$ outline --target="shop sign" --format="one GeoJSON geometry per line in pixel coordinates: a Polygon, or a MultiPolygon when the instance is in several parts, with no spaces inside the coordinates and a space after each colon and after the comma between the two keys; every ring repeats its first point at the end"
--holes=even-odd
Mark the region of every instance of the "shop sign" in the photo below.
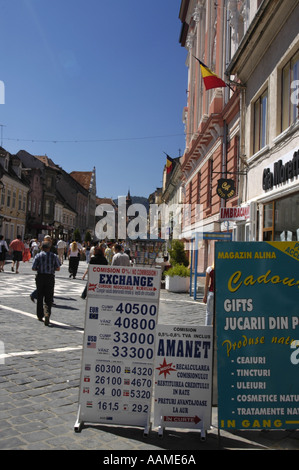
{"type": "Polygon", "coordinates": [[[243,221],[248,219],[250,215],[250,206],[248,205],[243,207],[223,208],[220,209],[220,220],[229,221],[243,221]]]}
{"type": "Polygon", "coordinates": [[[215,249],[215,282],[216,288],[215,303],[217,334],[218,398],[218,409],[219,429],[299,429],[299,329],[298,303],[299,295],[299,242],[217,242],[215,249]]]}
{"type": "Polygon", "coordinates": [[[203,433],[208,430],[211,424],[212,371],[213,353],[213,328],[209,326],[169,325],[158,325],[157,329],[155,362],[154,411],[154,425],[160,428],[168,427],[198,429],[203,433]]]}
{"type": "Polygon", "coordinates": [[[264,191],[274,188],[272,187],[287,182],[299,175],[299,149],[293,153],[293,158],[285,162],[281,159],[274,163],[273,170],[272,172],[270,167],[263,170],[262,185],[264,191]]]}
{"type": "Polygon", "coordinates": [[[218,180],[217,193],[221,199],[227,199],[232,198],[235,194],[235,181],[231,179],[223,178],[222,178],[218,180]]]}

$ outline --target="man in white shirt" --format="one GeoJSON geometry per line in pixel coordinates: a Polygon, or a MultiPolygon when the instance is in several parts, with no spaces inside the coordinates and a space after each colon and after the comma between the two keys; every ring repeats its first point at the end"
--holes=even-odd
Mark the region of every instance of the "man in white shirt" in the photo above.
{"type": "Polygon", "coordinates": [[[62,264],[64,260],[64,256],[66,247],[66,243],[63,239],[59,239],[57,243],[57,247],[58,255],[61,265],[62,264]]]}
{"type": "Polygon", "coordinates": [[[117,244],[116,244],[114,248],[115,253],[112,259],[112,261],[111,265],[118,266],[130,266],[130,259],[128,255],[124,253],[121,245],[117,244]]]}

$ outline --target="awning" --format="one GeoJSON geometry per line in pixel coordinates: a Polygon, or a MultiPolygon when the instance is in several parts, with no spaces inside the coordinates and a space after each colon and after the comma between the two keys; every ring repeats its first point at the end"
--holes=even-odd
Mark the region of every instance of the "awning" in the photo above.
{"type": "Polygon", "coordinates": [[[54,228],[51,226],[40,224],[34,224],[30,226],[32,227],[30,228],[40,229],[44,229],[51,230],[54,228]]]}

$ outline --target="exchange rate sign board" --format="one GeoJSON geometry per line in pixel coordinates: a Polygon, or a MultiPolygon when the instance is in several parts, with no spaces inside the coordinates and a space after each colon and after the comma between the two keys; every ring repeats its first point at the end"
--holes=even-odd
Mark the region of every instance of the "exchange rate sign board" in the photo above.
{"type": "Polygon", "coordinates": [[[295,349],[299,343],[299,318],[298,314],[299,288],[299,242],[242,242],[224,243],[220,242],[216,244],[215,260],[216,292],[217,354],[218,368],[218,415],[220,428],[253,429],[299,429],[299,349],[295,349]]]}
{"type": "Polygon", "coordinates": [[[80,389],[78,418],[74,430],[79,430],[83,423],[100,423],[138,426],[147,428],[150,414],[151,394],[154,369],[154,358],[155,332],[158,319],[158,310],[160,286],[160,269],[89,265],[88,277],[88,294],[87,298],[80,389]]]}
{"type": "Polygon", "coordinates": [[[154,409],[155,425],[162,429],[168,427],[199,429],[203,432],[210,427],[211,415],[212,364],[213,348],[213,329],[209,326],[198,327],[178,325],[174,326],[166,325],[158,325],[157,329],[156,346],[155,381],[154,391],[155,401],[154,409]]]}

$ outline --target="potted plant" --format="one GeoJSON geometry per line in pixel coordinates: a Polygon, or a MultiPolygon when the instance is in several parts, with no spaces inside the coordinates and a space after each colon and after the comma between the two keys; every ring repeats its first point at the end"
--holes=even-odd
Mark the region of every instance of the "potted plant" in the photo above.
{"type": "Polygon", "coordinates": [[[166,271],[165,276],[165,289],[174,292],[186,292],[189,290],[190,282],[190,271],[187,267],[189,264],[188,258],[184,249],[184,245],[182,241],[178,240],[173,240],[169,251],[170,255],[170,260],[172,267],[166,271]]]}
{"type": "Polygon", "coordinates": [[[166,272],[165,279],[165,289],[174,292],[188,292],[190,285],[190,270],[185,266],[181,264],[176,264],[166,272]]]}
{"type": "Polygon", "coordinates": [[[184,248],[184,244],[182,241],[178,240],[172,240],[171,245],[171,247],[169,251],[170,257],[170,261],[171,265],[181,264],[187,267],[189,265],[189,261],[184,248]]]}

